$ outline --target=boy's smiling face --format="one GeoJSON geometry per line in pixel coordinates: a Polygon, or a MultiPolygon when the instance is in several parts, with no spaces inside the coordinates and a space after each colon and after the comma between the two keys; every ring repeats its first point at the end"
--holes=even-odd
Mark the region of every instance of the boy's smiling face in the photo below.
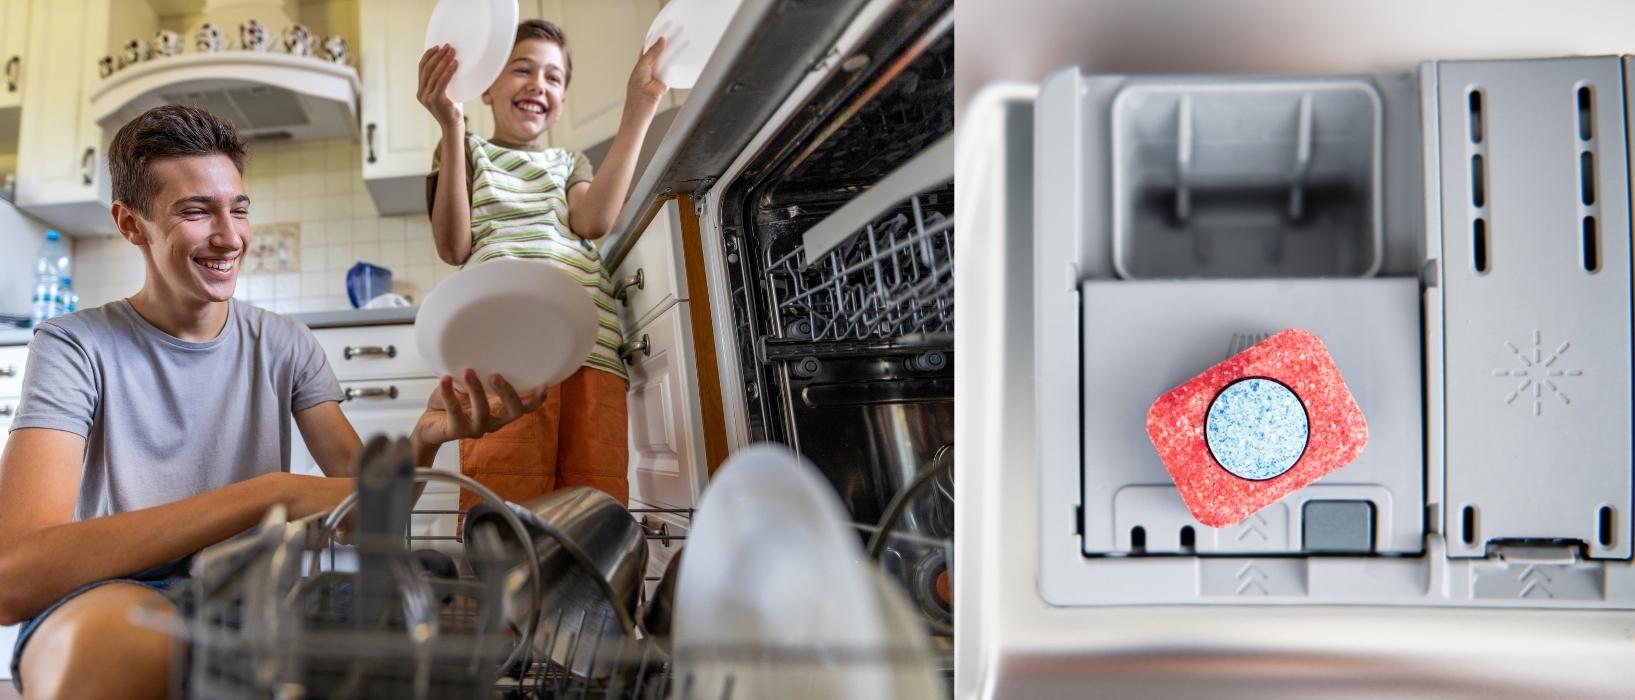
{"type": "Polygon", "coordinates": [[[483,103],[491,107],[495,123],[495,136],[507,142],[526,144],[534,142],[558,120],[565,97],[567,71],[562,47],[552,40],[530,38],[516,42],[503,72],[482,96],[483,103]]]}

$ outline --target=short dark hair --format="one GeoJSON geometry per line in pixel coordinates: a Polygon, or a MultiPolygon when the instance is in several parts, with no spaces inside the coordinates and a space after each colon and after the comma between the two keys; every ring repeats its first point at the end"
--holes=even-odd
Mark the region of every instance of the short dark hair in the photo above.
{"type": "Polygon", "coordinates": [[[518,26],[513,48],[518,44],[527,39],[539,39],[554,42],[560,47],[563,53],[565,66],[564,87],[571,82],[572,70],[572,59],[571,52],[563,30],[559,25],[549,20],[536,18],[522,21],[518,26]]]}
{"type": "Polygon", "coordinates": [[[152,199],[160,192],[160,184],[151,176],[150,166],[154,161],[173,157],[226,155],[242,175],[244,169],[245,149],[244,143],[231,123],[200,108],[182,105],[165,105],[148,110],[121,127],[110,143],[108,157],[113,198],[124,203],[145,218],[151,218],[152,199]]]}

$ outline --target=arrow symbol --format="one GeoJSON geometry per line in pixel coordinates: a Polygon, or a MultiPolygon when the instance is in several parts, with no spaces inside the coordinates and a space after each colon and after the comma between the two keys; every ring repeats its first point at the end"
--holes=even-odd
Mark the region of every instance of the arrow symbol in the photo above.
{"type": "Polygon", "coordinates": [[[1241,567],[1237,573],[1236,578],[1241,581],[1254,579],[1265,580],[1270,577],[1264,571],[1251,562],[1241,567]]]}
{"type": "Polygon", "coordinates": [[[1250,595],[1252,591],[1254,595],[1269,595],[1269,591],[1258,581],[1251,580],[1243,583],[1236,590],[1237,595],[1250,595]]]}
{"type": "Polygon", "coordinates": [[[1545,584],[1550,583],[1552,579],[1535,565],[1527,565],[1516,580],[1524,585],[1518,597],[1524,598],[1540,596],[1553,599],[1553,593],[1546,588],[1545,584]]]}

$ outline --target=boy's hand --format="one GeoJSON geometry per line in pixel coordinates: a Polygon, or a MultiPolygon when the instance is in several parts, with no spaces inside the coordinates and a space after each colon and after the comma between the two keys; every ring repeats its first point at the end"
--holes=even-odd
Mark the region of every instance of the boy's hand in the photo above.
{"type": "Polygon", "coordinates": [[[494,431],[539,408],[547,397],[546,387],[542,386],[521,396],[499,375],[490,376],[490,383],[497,396],[489,397],[475,371],[467,369],[463,377],[469,393],[456,391],[452,377],[445,375],[428,401],[428,407],[414,429],[414,437],[419,445],[433,446],[463,438],[474,438],[494,431]]]}
{"type": "Polygon", "coordinates": [[[463,129],[463,106],[449,97],[447,90],[458,65],[452,45],[445,44],[427,50],[423,55],[419,65],[419,79],[417,99],[429,111],[444,130],[463,129]]]}
{"type": "Polygon", "coordinates": [[[645,108],[656,108],[659,100],[669,88],[656,74],[656,66],[666,44],[665,37],[660,37],[639,58],[632,71],[627,88],[627,106],[639,106],[645,108]]]}

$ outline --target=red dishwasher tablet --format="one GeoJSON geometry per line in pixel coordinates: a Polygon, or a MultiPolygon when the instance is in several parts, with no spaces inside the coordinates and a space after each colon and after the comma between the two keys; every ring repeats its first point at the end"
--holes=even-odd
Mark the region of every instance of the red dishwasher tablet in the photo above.
{"type": "Polygon", "coordinates": [[[1157,398],[1147,413],[1147,433],[1189,510],[1201,524],[1218,528],[1232,526],[1290,493],[1352,462],[1363,452],[1368,436],[1366,421],[1320,338],[1304,330],[1289,328],[1229,358],[1157,398]]]}

